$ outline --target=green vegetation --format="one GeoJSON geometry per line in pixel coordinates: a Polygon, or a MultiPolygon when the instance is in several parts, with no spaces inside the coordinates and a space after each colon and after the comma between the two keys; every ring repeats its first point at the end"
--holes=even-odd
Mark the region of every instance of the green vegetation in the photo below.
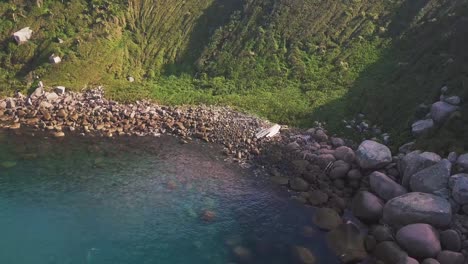
{"type": "MultiPolygon", "coordinates": [[[[409,138],[408,127],[414,119],[414,111],[419,103],[430,103],[437,99],[439,87],[447,83],[452,92],[466,97],[468,69],[466,42],[468,23],[468,4],[462,0],[396,0],[390,1],[368,0],[333,0],[329,1],[309,0],[246,0],[242,1],[188,0],[184,1],[166,0],[65,0],[61,1],[41,0],[34,1],[16,0],[0,3],[0,88],[3,93],[11,93],[14,89],[27,90],[38,75],[48,86],[63,85],[76,90],[103,84],[109,96],[123,101],[150,98],[165,104],[213,104],[230,105],[268,118],[277,122],[303,126],[309,125],[315,120],[326,121],[332,131],[344,134],[341,120],[362,112],[393,135],[395,145],[405,141],[409,138]],[[28,25],[34,30],[32,40],[19,46],[11,40],[11,33],[28,25]],[[49,65],[48,58],[53,52],[64,59],[60,65],[49,65]],[[130,75],[137,81],[131,84],[125,79],[130,75]]],[[[457,127],[462,121],[452,120],[453,124],[430,136],[437,139],[444,151],[456,148],[468,148],[459,142],[468,142],[457,127]],[[446,141],[447,134],[451,136],[451,142],[446,141]]]]}

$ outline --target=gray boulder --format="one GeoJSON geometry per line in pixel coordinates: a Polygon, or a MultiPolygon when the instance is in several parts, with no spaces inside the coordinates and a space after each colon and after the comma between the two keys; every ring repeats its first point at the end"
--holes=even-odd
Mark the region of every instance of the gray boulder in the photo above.
{"type": "Polygon", "coordinates": [[[376,171],[369,175],[370,187],[372,191],[385,201],[387,201],[395,197],[400,196],[407,193],[406,189],[402,186],[394,181],[384,174],[380,172],[376,171]]]}
{"type": "Polygon", "coordinates": [[[430,194],[417,192],[412,192],[392,199],[385,204],[383,211],[383,218],[384,222],[390,224],[391,226],[398,227],[415,223],[426,223],[438,227],[444,227],[450,224],[452,217],[452,212],[450,203],[444,198],[430,194]]]}
{"type": "Polygon", "coordinates": [[[440,101],[435,103],[434,103],[431,108],[431,116],[435,123],[441,124],[447,120],[451,114],[457,110],[458,110],[458,107],[447,103],[445,102],[440,101]]]}
{"type": "Polygon", "coordinates": [[[404,227],[399,230],[396,235],[396,239],[399,245],[404,249],[405,249],[409,256],[417,258],[428,258],[435,257],[441,250],[441,245],[438,236],[437,231],[431,226],[427,224],[421,224],[411,224],[404,227]]]}
{"type": "Polygon", "coordinates": [[[390,149],[386,146],[377,142],[371,140],[367,140],[362,142],[357,151],[356,154],[357,161],[361,168],[368,169],[378,169],[383,167],[387,165],[392,161],[392,157],[390,149]]]}
{"type": "Polygon", "coordinates": [[[424,120],[419,120],[412,124],[412,134],[415,136],[420,136],[427,133],[428,132],[434,127],[434,121],[431,119],[426,119],[424,120]]]}
{"type": "Polygon", "coordinates": [[[465,171],[468,171],[468,153],[462,155],[461,154],[458,158],[456,163],[458,167],[465,171]]]}
{"type": "Polygon", "coordinates": [[[451,169],[452,165],[450,161],[444,159],[436,164],[429,167],[418,172],[411,177],[410,182],[410,187],[412,191],[418,192],[422,192],[435,194],[439,194],[448,187],[448,181],[450,177],[451,169]]]}
{"type": "Polygon", "coordinates": [[[414,151],[404,156],[399,163],[399,169],[402,176],[402,185],[407,188],[409,187],[410,178],[416,173],[430,166],[435,164],[441,160],[440,156],[436,154],[428,152],[421,153],[418,151],[414,151]]]}
{"type": "Polygon", "coordinates": [[[390,241],[394,241],[394,240],[391,228],[389,226],[381,225],[376,225],[378,226],[373,226],[370,230],[370,232],[375,238],[377,242],[390,241]]]}
{"type": "Polygon", "coordinates": [[[465,259],[463,254],[462,253],[445,250],[443,251],[442,251],[438,254],[437,259],[438,260],[440,264],[463,264],[465,259]]]}
{"type": "Polygon", "coordinates": [[[449,185],[451,189],[451,193],[454,200],[459,204],[463,206],[463,205],[468,204],[468,174],[458,174],[451,176],[449,180],[449,185]]]}
{"type": "Polygon", "coordinates": [[[384,202],[382,200],[373,194],[369,192],[365,191],[361,191],[355,195],[352,201],[351,209],[355,217],[356,217],[364,222],[372,223],[373,222],[378,222],[382,215],[384,202]]]}
{"type": "Polygon", "coordinates": [[[45,94],[47,101],[51,102],[56,100],[60,97],[54,92],[50,92],[52,93],[47,93],[45,94]]]}
{"type": "Polygon", "coordinates": [[[331,136],[330,141],[333,147],[337,148],[345,145],[345,141],[341,138],[336,137],[332,137],[331,136]]]}

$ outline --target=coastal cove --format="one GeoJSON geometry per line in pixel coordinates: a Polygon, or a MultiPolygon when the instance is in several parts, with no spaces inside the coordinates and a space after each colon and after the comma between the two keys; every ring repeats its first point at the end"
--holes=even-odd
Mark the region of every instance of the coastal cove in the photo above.
{"type": "Polygon", "coordinates": [[[0,204],[2,235],[0,263],[88,263],[235,263],[298,263],[296,251],[301,248],[306,248],[314,254],[317,263],[339,263],[325,243],[325,233],[312,224],[314,209],[290,199],[287,191],[273,183],[264,175],[251,169],[242,169],[238,165],[226,162],[218,145],[207,143],[197,143],[181,144],[180,140],[172,136],[150,137],[121,137],[113,139],[68,135],[64,138],[55,138],[46,133],[23,129],[12,131],[0,131],[0,162],[0,204]]]}

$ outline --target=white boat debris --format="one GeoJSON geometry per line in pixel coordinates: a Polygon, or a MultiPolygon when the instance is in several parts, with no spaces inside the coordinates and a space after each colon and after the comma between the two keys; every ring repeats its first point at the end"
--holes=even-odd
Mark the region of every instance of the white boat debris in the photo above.
{"type": "Polygon", "coordinates": [[[257,139],[265,137],[272,137],[278,134],[281,128],[281,126],[277,124],[276,124],[271,127],[267,129],[264,129],[257,133],[256,136],[257,139]]]}

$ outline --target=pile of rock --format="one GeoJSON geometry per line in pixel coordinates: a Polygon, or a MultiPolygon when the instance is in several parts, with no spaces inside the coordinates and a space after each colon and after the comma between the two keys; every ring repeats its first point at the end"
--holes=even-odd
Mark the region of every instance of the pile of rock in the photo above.
{"type": "Polygon", "coordinates": [[[205,106],[187,107],[170,107],[162,106],[146,101],[137,102],[133,104],[121,104],[115,101],[106,99],[102,88],[87,91],[83,93],[66,92],[64,87],[60,86],[56,87],[53,92],[47,92],[41,82],[38,87],[28,98],[19,93],[14,97],[0,99],[0,127],[15,129],[25,126],[40,130],[50,131],[51,135],[55,137],[63,137],[69,132],[77,133],[83,135],[112,137],[117,136],[148,136],[158,136],[163,133],[176,135],[180,137],[183,143],[196,138],[208,142],[220,143],[225,146],[225,153],[237,161],[245,161],[260,153],[263,143],[274,140],[276,138],[264,137],[256,137],[257,132],[272,125],[267,122],[248,115],[243,114],[226,107],[209,107],[205,106]]]}
{"type": "Polygon", "coordinates": [[[369,139],[382,142],[387,145],[390,141],[390,133],[384,133],[381,128],[377,125],[372,123],[366,119],[365,115],[361,113],[354,118],[350,120],[342,120],[346,128],[352,130],[359,135],[360,135],[362,140],[369,139]]]}
{"type": "Polygon", "coordinates": [[[457,112],[461,103],[460,97],[455,95],[451,96],[447,96],[448,88],[449,87],[445,86],[441,88],[440,100],[432,104],[430,107],[422,103],[418,108],[417,114],[420,120],[415,121],[412,125],[412,131],[413,135],[417,137],[426,134],[435,128],[435,127],[443,125],[446,121],[450,119],[453,114],[457,112]]]}
{"type": "Polygon", "coordinates": [[[391,264],[398,263],[433,263],[450,264],[464,263],[468,256],[468,174],[460,173],[468,170],[468,154],[458,156],[452,152],[446,160],[434,153],[417,151],[410,152],[407,146],[401,149],[406,151],[393,157],[389,148],[375,141],[365,140],[354,152],[352,142],[346,142],[340,138],[328,137],[324,128],[314,128],[307,131],[292,131],[288,134],[284,134],[281,146],[266,154],[267,164],[276,164],[271,167],[272,180],[297,192],[296,199],[304,203],[323,208],[319,210],[313,220],[318,227],[330,231],[329,236],[330,246],[345,263],[364,259],[366,250],[379,263],[391,264]],[[369,227],[369,233],[364,236],[355,225],[347,223],[339,216],[348,208],[356,217],[369,227]]]}

